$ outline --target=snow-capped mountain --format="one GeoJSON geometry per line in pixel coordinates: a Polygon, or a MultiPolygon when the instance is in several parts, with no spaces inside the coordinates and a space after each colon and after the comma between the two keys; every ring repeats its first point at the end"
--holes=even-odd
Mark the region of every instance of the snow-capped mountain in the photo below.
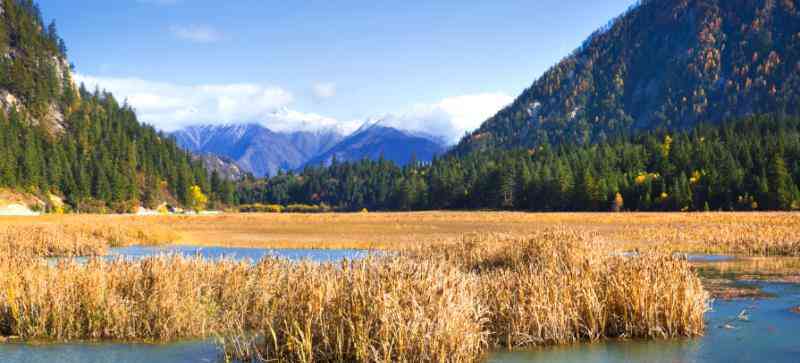
{"type": "Polygon", "coordinates": [[[304,165],[306,161],[321,153],[326,151],[344,138],[336,129],[322,129],[314,131],[274,132],[258,124],[241,124],[239,125],[207,126],[192,126],[172,133],[179,145],[194,153],[205,154],[209,153],[229,158],[235,161],[244,171],[252,173],[256,176],[274,175],[280,170],[294,170],[304,165]]]}
{"type": "Polygon", "coordinates": [[[233,160],[245,171],[259,177],[276,174],[280,170],[286,171],[300,169],[306,165],[329,164],[334,157],[341,161],[352,161],[364,158],[376,159],[382,156],[386,159],[405,166],[412,158],[421,161],[429,161],[436,155],[445,151],[445,144],[441,139],[418,132],[405,131],[383,124],[381,119],[372,119],[365,122],[356,131],[346,136],[338,126],[325,126],[316,129],[306,128],[301,131],[276,132],[258,124],[207,125],[193,126],[172,133],[179,145],[193,153],[219,155],[233,160]]]}
{"type": "Polygon", "coordinates": [[[365,158],[374,159],[383,158],[404,166],[413,159],[425,162],[432,160],[435,156],[446,151],[445,143],[435,137],[421,133],[406,131],[383,125],[380,121],[376,122],[367,122],[355,132],[342,140],[329,150],[310,160],[307,164],[314,165],[322,164],[326,165],[330,164],[334,157],[339,161],[353,161],[365,158]]]}

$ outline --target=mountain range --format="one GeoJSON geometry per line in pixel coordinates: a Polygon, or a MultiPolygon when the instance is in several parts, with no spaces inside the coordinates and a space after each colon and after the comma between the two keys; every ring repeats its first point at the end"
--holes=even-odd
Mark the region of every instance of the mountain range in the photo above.
{"type": "Polygon", "coordinates": [[[383,125],[379,122],[370,121],[351,134],[345,136],[341,130],[334,128],[324,128],[312,131],[275,132],[259,124],[216,125],[191,126],[172,133],[179,145],[194,154],[211,154],[228,158],[234,162],[244,171],[259,177],[276,175],[280,171],[292,171],[301,169],[307,165],[328,165],[334,159],[341,161],[356,161],[364,158],[377,159],[382,157],[403,166],[413,159],[424,162],[430,161],[435,156],[445,151],[445,145],[435,137],[428,135],[406,131],[383,125]]]}
{"type": "Polygon", "coordinates": [[[267,175],[274,175],[280,170],[293,170],[302,166],[306,161],[336,145],[344,137],[335,129],[312,131],[284,132],[274,132],[258,124],[241,124],[239,125],[205,126],[191,126],[173,133],[178,144],[189,151],[198,154],[212,154],[229,158],[245,171],[259,177],[267,175]]]}

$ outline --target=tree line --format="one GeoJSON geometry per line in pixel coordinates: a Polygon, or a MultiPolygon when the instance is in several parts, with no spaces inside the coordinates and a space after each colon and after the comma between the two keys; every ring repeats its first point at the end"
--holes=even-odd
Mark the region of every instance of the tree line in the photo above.
{"type": "Polygon", "coordinates": [[[289,204],[324,204],[342,210],[389,210],[478,209],[539,211],[598,211],[619,210],[642,211],[766,210],[800,210],[800,119],[772,116],[759,116],[721,124],[702,124],[685,131],[656,130],[632,135],[622,135],[597,144],[583,145],[578,144],[542,145],[533,149],[489,150],[459,156],[449,155],[436,159],[430,164],[413,163],[402,168],[386,160],[335,163],[328,167],[311,166],[298,173],[286,173],[260,180],[249,178],[240,183],[237,192],[238,203],[289,204]]]}

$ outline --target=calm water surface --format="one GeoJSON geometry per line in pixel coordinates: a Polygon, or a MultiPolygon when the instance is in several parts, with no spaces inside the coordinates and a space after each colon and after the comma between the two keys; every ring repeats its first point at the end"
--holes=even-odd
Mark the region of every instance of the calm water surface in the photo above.
{"type": "Polygon", "coordinates": [[[115,248],[111,249],[109,258],[121,257],[134,259],[167,254],[178,254],[188,256],[200,256],[204,258],[213,260],[227,258],[238,260],[247,260],[256,261],[269,256],[297,260],[309,260],[319,262],[333,262],[345,259],[355,259],[369,256],[369,251],[350,249],[271,249],[249,248],[215,247],[173,246],[161,247],[133,246],[131,247],[115,248]]]}

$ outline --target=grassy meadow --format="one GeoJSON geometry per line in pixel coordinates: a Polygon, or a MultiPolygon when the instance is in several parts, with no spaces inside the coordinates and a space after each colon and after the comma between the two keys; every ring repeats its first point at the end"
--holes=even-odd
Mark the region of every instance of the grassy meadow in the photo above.
{"type": "MultiPolygon", "coordinates": [[[[713,252],[752,256],[800,256],[800,215],[787,213],[697,214],[534,214],[491,212],[430,212],[422,213],[294,214],[238,214],[211,216],[52,216],[0,219],[0,338],[45,341],[101,340],[167,342],[183,339],[216,337],[225,358],[240,361],[317,362],[480,362],[489,351],[614,339],[662,339],[703,335],[710,294],[696,267],[676,252],[713,252]],[[360,260],[325,263],[295,262],[270,257],[254,264],[229,260],[213,261],[181,256],[164,256],[133,260],[99,258],[111,247],[141,244],[177,244],[189,245],[286,248],[367,248],[390,251],[360,260]],[[46,260],[54,256],[95,256],[83,264],[73,259],[46,260]]],[[[774,265],[763,257],[749,257],[753,271],[763,269],[786,270],[796,264],[774,265]]]]}

